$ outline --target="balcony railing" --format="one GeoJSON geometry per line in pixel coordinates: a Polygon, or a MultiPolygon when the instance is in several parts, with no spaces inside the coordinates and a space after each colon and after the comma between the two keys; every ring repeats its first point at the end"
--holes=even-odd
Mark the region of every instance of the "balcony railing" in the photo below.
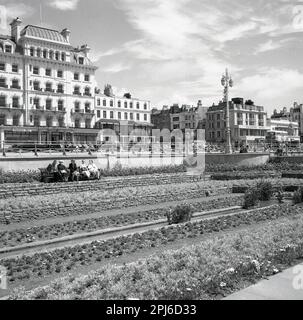
{"type": "Polygon", "coordinates": [[[66,113],[66,108],[62,107],[61,108],[57,108],[57,111],[60,112],[66,113]]]}
{"type": "Polygon", "coordinates": [[[1,103],[0,108],[10,109],[14,108],[15,109],[23,109],[23,105],[17,104],[2,104],[1,103]]]}
{"type": "Polygon", "coordinates": [[[57,90],[57,93],[62,94],[64,94],[64,91],[62,90],[57,90]]]}
{"type": "Polygon", "coordinates": [[[21,90],[21,86],[12,85],[10,88],[12,89],[16,89],[21,90]]]}
{"type": "Polygon", "coordinates": [[[53,93],[56,91],[54,89],[46,88],[45,87],[45,92],[49,92],[53,93]]]}
{"type": "Polygon", "coordinates": [[[4,84],[0,84],[0,88],[8,88],[8,85],[4,84]]]}
{"type": "Polygon", "coordinates": [[[73,95],[76,95],[81,96],[82,95],[81,92],[75,92],[74,90],[73,95]]]}

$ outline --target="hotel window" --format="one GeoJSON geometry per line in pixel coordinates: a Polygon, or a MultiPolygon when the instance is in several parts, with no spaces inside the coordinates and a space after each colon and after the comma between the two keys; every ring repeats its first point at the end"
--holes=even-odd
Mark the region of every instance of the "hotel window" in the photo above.
{"type": "Polygon", "coordinates": [[[73,94],[76,95],[80,95],[80,87],[79,86],[75,86],[74,89],[74,90],[73,94]]]}
{"type": "Polygon", "coordinates": [[[3,88],[7,88],[6,81],[6,79],[4,78],[0,78],[0,87],[3,88]]]}
{"type": "Polygon", "coordinates": [[[34,90],[36,91],[40,91],[40,83],[38,81],[34,81],[33,84],[34,90]]]}
{"type": "Polygon", "coordinates": [[[57,77],[59,78],[63,78],[63,71],[62,70],[58,70],[57,73],[57,77]]]}
{"type": "Polygon", "coordinates": [[[89,87],[86,87],[84,93],[84,95],[89,96],[91,96],[90,89],[89,87]]]}
{"type": "Polygon", "coordinates": [[[17,73],[18,73],[19,70],[18,65],[14,64],[12,66],[12,72],[17,73]]]}
{"type": "Polygon", "coordinates": [[[30,56],[34,56],[34,48],[32,46],[30,49],[30,56]]]}
{"type": "Polygon", "coordinates": [[[136,117],[137,121],[140,121],[140,114],[137,114],[136,117]]]}
{"type": "Polygon", "coordinates": [[[79,57],[79,64],[83,65],[84,63],[84,58],[83,57],[79,57]]]}
{"type": "Polygon", "coordinates": [[[118,112],[118,119],[121,120],[121,112],[118,112]]]}
{"type": "Polygon", "coordinates": [[[118,107],[121,108],[121,101],[118,101],[118,107]]]}
{"type": "Polygon", "coordinates": [[[74,73],[74,80],[79,80],[79,73],[74,73]]]}
{"type": "Polygon", "coordinates": [[[144,114],[144,121],[147,121],[147,114],[144,114]]]}
{"type": "Polygon", "coordinates": [[[128,120],[128,113],[126,111],[124,114],[124,119],[127,120],[128,120]]]}
{"type": "Polygon", "coordinates": [[[90,75],[89,74],[85,74],[85,77],[84,78],[86,82],[89,82],[90,80],[90,75]]]}
{"type": "Polygon", "coordinates": [[[101,113],[100,110],[97,110],[97,118],[100,118],[101,117],[101,113]]]}
{"type": "Polygon", "coordinates": [[[39,57],[40,59],[41,55],[41,50],[39,47],[37,50],[37,57],[39,57]]]}
{"type": "Polygon", "coordinates": [[[47,58],[47,50],[45,48],[43,51],[43,58],[47,58]]]}
{"type": "Polygon", "coordinates": [[[80,120],[79,119],[75,119],[75,128],[80,128],[80,120]]]}
{"type": "Polygon", "coordinates": [[[114,105],[113,100],[110,100],[110,106],[113,107],[114,105]]]}
{"type": "Polygon", "coordinates": [[[107,112],[105,111],[103,111],[103,118],[106,119],[107,117],[107,112]]]}
{"type": "Polygon", "coordinates": [[[86,129],[90,129],[91,127],[91,120],[90,119],[86,119],[85,122],[85,127],[86,129]]]}
{"type": "Polygon", "coordinates": [[[91,111],[91,107],[90,103],[85,103],[85,111],[86,113],[90,113],[91,111]]]}
{"type": "Polygon", "coordinates": [[[136,105],[137,109],[140,109],[140,106],[139,101],[136,105]]]}
{"type": "Polygon", "coordinates": [[[60,54],[61,53],[57,52],[55,54],[55,60],[59,60],[60,54]]]}
{"type": "Polygon", "coordinates": [[[12,80],[12,84],[11,88],[17,89],[21,89],[19,85],[19,80],[18,79],[14,79],[12,80]]]}
{"type": "Polygon", "coordinates": [[[6,96],[1,95],[0,98],[0,107],[6,107],[6,96]]]}
{"type": "Polygon", "coordinates": [[[130,113],[130,120],[133,120],[133,113],[130,113]]]}
{"type": "Polygon", "coordinates": [[[53,91],[52,88],[52,83],[48,83],[50,82],[46,83],[46,86],[45,91],[48,92],[52,92],[53,91]]]}
{"type": "Polygon", "coordinates": [[[13,109],[14,108],[19,108],[19,97],[13,97],[12,102],[13,109]]]}
{"type": "Polygon", "coordinates": [[[33,74],[38,75],[39,75],[39,67],[34,67],[33,70],[33,74]]]}
{"type": "Polygon", "coordinates": [[[57,93],[64,93],[64,88],[63,84],[58,84],[57,89],[57,93]]]}
{"type": "Polygon", "coordinates": [[[101,106],[101,100],[99,99],[97,99],[97,106],[101,106]]]}
{"type": "Polygon", "coordinates": [[[8,53],[12,53],[12,46],[10,45],[5,45],[5,52],[8,53]]]}
{"type": "Polygon", "coordinates": [[[0,63],[0,71],[5,71],[5,63],[0,63]]]}
{"type": "Polygon", "coordinates": [[[50,99],[46,99],[46,108],[47,110],[51,110],[52,106],[52,100],[50,99]]]}
{"type": "Polygon", "coordinates": [[[80,110],[80,102],[76,101],[74,104],[75,110],[75,112],[79,112],[80,110]]]}
{"type": "Polygon", "coordinates": [[[58,100],[58,111],[63,111],[64,107],[64,101],[62,100],[58,100]]]}
{"type": "Polygon", "coordinates": [[[47,76],[51,76],[51,69],[46,69],[45,72],[46,77],[47,76]]]}
{"type": "Polygon", "coordinates": [[[128,104],[126,100],[124,103],[124,108],[128,108],[128,104]]]}
{"type": "Polygon", "coordinates": [[[65,53],[62,53],[61,56],[61,60],[64,61],[66,60],[66,56],[65,53]]]}
{"type": "Polygon", "coordinates": [[[40,106],[40,99],[38,98],[34,98],[33,103],[33,104],[36,108],[37,110],[40,106]]]}
{"type": "Polygon", "coordinates": [[[106,99],[104,99],[103,102],[103,106],[106,106],[107,104],[106,99]]]}

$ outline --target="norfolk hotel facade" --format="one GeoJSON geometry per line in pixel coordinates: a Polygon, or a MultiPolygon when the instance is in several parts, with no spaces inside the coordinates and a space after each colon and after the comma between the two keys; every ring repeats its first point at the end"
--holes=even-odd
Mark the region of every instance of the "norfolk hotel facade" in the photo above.
{"type": "Polygon", "coordinates": [[[89,59],[90,48],[86,45],[76,48],[70,44],[70,31],[65,29],[61,32],[36,26],[28,25],[22,29],[22,21],[18,18],[11,22],[11,35],[0,35],[0,133],[1,143],[31,142],[44,143],[59,143],[65,141],[69,143],[94,143],[110,140],[110,136],[100,136],[100,130],[105,129],[112,129],[120,139],[127,139],[128,134],[134,131],[138,133],[138,139],[148,139],[151,129],[151,113],[150,102],[132,98],[129,93],[120,98],[113,95],[111,88],[108,84],[103,93],[98,87],[95,77],[96,68],[89,59]]]}

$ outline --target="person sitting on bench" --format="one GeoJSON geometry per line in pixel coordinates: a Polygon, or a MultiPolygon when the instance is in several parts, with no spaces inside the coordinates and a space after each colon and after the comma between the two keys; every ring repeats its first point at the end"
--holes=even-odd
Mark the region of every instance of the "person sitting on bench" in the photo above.
{"type": "Polygon", "coordinates": [[[69,165],[70,177],[71,181],[79,181],[80,173],[76,163],[75,160],[71,160],[71,163],[69,165]]]}
{"type": "Polygon", "coordinates": [[[99,171],[97,167],[94,163],[93,160],[89,160],[88,170],[89,170],[91,176],[97,179],[99,179],[99,171]]]}
{"type": "Polygon", "coordinates": [[[87,165],[86,165],[84,160],[82,160],[82,162],[80,166],[80,173],[85,179],[89,179],[90,177],[90,171],[88,169],[87,165]]]}
{"type": "Polygon", "coordinates": [[[58,172],[60,176],[61,181],[66,182],[68,181],[68,177],[69,175],[66,167],[64,166],[63,161],[59,161],[59,165],[57,167],[58,172]]]}

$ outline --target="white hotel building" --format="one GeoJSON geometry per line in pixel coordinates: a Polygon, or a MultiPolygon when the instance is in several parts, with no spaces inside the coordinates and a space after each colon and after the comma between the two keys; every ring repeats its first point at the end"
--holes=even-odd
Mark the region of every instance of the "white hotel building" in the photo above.
{"type": "Polygon", "coordinates": [[[127,128],[150,128],[150,102],[127,98],[120,98],[108,93],[108,86],[104,95],[100,94],[95,78],[97,67],[93,65],[89,58],[90,49],[86,44],[75,49],[70,43],[70,31],[65,29],[61,32],[31,25],[21,28],[22,22],[17,18],[11,24],[11,35],[4,36],[0,34],[0,130],[1,146],[4,142],[21,142],[58,143],[63,141],[77,143],[96,143],[100,136],[100,129],[113,128],[120,135],[124,122],[121,125],[120,121],[128,121],[127,128]]]}

